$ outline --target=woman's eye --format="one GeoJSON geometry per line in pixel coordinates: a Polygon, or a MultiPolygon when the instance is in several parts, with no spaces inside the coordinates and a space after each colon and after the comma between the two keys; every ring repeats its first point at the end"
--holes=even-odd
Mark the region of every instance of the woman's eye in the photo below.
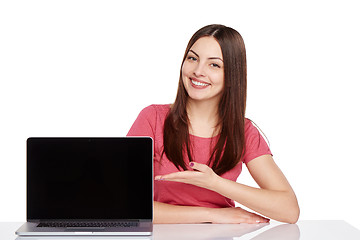
{"type": "Polygon", "coordinates": [[[196,61],[197,59],[196,58],[192,56],[188,56],[187,59],[192,61],[196,61]]]}
{"type": "Polygon", "coordinates": [[[211,63],[210,66],[220,68],[220,65],[219,65],[215,63],[211,63]]]}

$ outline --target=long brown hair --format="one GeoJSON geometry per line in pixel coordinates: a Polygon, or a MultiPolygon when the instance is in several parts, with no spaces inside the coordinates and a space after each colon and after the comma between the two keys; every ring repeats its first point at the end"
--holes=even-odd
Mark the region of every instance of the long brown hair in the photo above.
{"type": "MultiPolygon", "coordinates": [[[[224,65],[224,90],[218,106],[220,135],[209,159],[208,164],[218,175],[225,173],[234,167],[240,162],[245,150],[245,139],[244,135],[245,123],[245,115],[247,88],[247,75],[245,46],[241,35],[234,29],[221,25],[208,25],[198,30],[192,37],[188,43],[182,63],[181,69],[188,53],[193,44],[201,37],[210,36],[215,38],[219,44],[222,52],[224,65]]],[[[184,154],[187,154],[190,162],[193,161],[189,132],[189,120],[186,110],[186,106],[188,95],[183,84],[181,70],[180,75],[176,99],[169,112],[165,120],[164,129],[164,152],[168,159],[179,169],[187,170],[187,164],[184,160],[184,154]]]]}

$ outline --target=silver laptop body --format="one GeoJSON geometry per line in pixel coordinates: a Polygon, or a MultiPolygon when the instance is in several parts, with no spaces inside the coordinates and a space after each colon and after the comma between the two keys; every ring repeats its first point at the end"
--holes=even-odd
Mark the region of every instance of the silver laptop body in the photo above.
{"type": "Polygon", "coordinates": [[[125,137],[121,138],[28,138],[27,143],[27,222],[15,232],[20,236],[78,236],[82,235],[89,236],[147,236],[152,235],[153,201],[153,140],[148,137],[125,137]]]}

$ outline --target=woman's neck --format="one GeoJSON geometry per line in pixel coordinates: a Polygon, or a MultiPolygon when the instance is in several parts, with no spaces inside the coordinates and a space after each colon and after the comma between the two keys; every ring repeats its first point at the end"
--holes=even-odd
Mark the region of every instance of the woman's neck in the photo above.
{"type": "Polygon", "coordinates": [[[212,102],[206,101],[208,102],[200,101],[188,100],[187,105],[187,111],[188,117],[190,122],[189,129],[190,134],[201,137],[209,138],[214,136],[218,134],[219,127],[218,124],[219,120],[218,113],[218,103],[212,102]]]}

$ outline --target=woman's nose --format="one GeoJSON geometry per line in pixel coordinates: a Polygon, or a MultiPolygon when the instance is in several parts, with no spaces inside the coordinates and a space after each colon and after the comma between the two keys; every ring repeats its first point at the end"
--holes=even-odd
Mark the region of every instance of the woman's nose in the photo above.
{"type": "Polygon", "coordinates": [[[207,75],[205,73],[205,66],[203,64],[199,63],[198,63],[195,68],[194,71],[195,76],[203,76],[207,75]]]}

